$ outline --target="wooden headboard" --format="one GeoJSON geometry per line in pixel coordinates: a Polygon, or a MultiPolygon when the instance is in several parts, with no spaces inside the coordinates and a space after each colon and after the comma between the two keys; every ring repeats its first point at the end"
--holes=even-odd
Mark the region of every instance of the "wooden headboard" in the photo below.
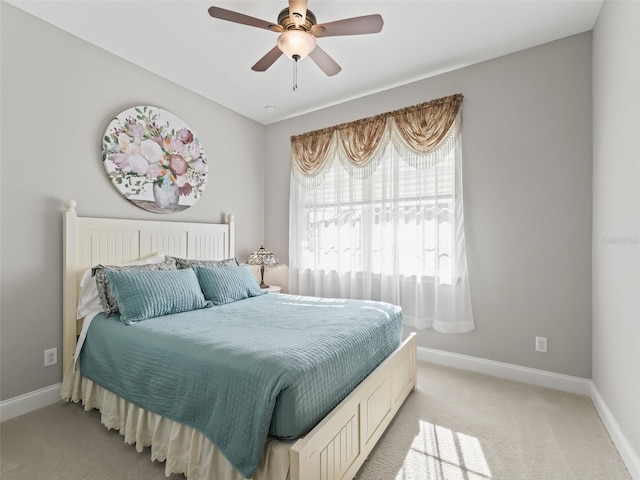
{"type": "Polygon", "coordinates": [[[177,257],[199,259],[222,259],[234,257],[234,222],[233,215],[227,215],[225,224],[188,223],[182,222],[135,220],[104,218],[77,217],[76,202],[70,199],[66,204],[63,220],[63,376],[71,363],[82,321],[75,318],[80,289],[79,285],[83,274],[88,269],[98,264],[120,264],[145,258],[160,252],[177,257]]]}

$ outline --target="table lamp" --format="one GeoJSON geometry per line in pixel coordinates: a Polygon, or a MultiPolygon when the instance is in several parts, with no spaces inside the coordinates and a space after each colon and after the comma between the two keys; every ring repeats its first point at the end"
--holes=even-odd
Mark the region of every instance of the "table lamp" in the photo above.
{"type": "Polygon", "coordinates": [[[269,288],[269,285],[265,284],[264,279],[264,275],[265,265],[270,266],[275,265],[279,263],[278,258],[271,252],[267,250],[262,246],[256,252],[251,253],[247,259],[247,264],[252,265],[259,265],[261,275],[260,288],[269,288]]]}

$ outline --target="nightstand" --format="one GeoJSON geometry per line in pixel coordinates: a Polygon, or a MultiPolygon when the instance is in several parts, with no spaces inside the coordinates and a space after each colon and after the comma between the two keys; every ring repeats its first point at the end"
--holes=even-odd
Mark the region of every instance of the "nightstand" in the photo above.
{"type": "Polygon", "coordinates": [[[263,288],[262,290],[269,293],[278,293],[280,292],[282,287],[280,286],[272,285],[267,288],[263,288]]]}

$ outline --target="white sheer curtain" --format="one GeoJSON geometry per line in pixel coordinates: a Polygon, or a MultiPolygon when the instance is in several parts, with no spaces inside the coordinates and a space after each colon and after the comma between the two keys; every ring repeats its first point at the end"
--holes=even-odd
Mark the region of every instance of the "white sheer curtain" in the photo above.
{"type": "Polygon", "coordinates": [[[405,324],[421,329],[431,327],[440,332],[450,333],[465,332],[474,328],[466,261],[462,197],[460,119],[458,115],[438,147],[425,155],[406,148],[392,120],[387,122],[381,144],[373,161],[361,168],[348,163],[338,147],[333,149],[320,177],[316,176],[311,185],[294,172],[291,177],[290,222],[290,291],[302,295],[379,300],[401,305],[405,324]]]}

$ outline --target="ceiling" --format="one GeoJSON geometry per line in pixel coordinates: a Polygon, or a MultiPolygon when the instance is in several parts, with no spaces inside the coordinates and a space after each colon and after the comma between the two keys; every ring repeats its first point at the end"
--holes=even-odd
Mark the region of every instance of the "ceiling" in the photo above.
{"type": "Polygon", "coordinates": [[[262,124],[268,124],[541,44],[592,29],[604,0],[501,0],[341,1],[309,0],[309,5],[319,24],[350,17],[379,13],[384,18],[384,26],[380,34],[319,38],[317,43],[342,66],[342,71],[334,77],[326,77],[309,57],[298,64],[298,89],[293,91],[293,62],[283,55],[265,72],[253,72],[250,67],[276,44],[277,34],[270,31],[214,19],[206,13],[209,6],[214,5],[275,23],[279,12],[287,6],[287,0],[237,1],[152,1],[93,0],[73,1],[6,0],[11,4],[95,45],[262,124]]]}

